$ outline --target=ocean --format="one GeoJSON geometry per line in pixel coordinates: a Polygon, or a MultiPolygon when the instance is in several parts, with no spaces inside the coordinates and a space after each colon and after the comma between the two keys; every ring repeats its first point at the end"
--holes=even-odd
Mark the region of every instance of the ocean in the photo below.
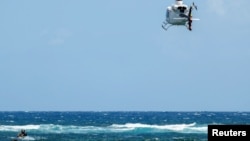
{"type": "Polygon", "coordinates": [[[0,112],[0,141],[10,141],[15,140],[17,135],[22,129],[26,130],[28,136],[22,139],[17,140],[42,141],[207,141],[207,126],[216,124],[250,124],[250,112],[0,112]]]}

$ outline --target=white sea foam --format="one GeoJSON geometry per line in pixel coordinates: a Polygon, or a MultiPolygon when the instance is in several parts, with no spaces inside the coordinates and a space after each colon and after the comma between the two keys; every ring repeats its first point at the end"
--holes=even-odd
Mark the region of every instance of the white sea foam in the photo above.
{"type": "Polygon", "coordinates": [[[151,129],[151,131],[160,132],[174,132],[191,133],[202,133],[207,131],[207,127],[203,126],[204,127],[200,127],[196,126],[196,123],[186,124],[181,124],[163,125],[153,125],[137,123],[128,123],[126,124],[113,124],[112,127],[119,129],[126,129],[130,130],[143,129],[151,129]]]}
{"type": "Polygon", "coordinates": [[[196,123],[186,124],[180,124],[160,125],[153,125],[137,123],[128,123],[126,124],[115,124],[108,126],[101,127],[97,126],[83,126],[63,125],[56,125],[52,124],[36,125],[0,125],[0,132],[2,131],[17,132],[21,130],[21,129],[25,129],[28,133],[30,132],[51,133],[74,133],[78,134],[91,133],[110,133],[117,132],[122,133],[122,132],[149,133],[155,132],[155,133],[159,132],[160,133],[168,132],[189,133],[206,133],[208,127],[204,126],[197,126],[196,123]]]}
{"type": "MultiPolygon", "coordinates": [[[[11,138],[13,141],[14,139],[20,141],[31,141],[38,140],[35,138],[30,136],[27,136],[25,137],[20,138],[12,137],[11,138]]],[[[39,139],[41,138],[37,138],[39,139]]]]}
{"type": "Polygon", "coordinates": [[[14,126],[10,125],[0,125],[0,131],[20,131],[21,129],[32,130],[36,130],[40,128],[40,125],[12,125],[14,126]]]}
{"type": "Polygon", "coordinates": [[[27,136],[23,138],[20,140],[27,141],[32,141],[37,140],[33,137],[27,136]]]}

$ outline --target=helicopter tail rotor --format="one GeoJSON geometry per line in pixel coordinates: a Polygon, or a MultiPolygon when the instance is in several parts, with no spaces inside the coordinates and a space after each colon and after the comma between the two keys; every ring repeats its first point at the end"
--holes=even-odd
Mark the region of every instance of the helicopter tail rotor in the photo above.
{"type": "Polygon", "coordinates": [[[192,3],[192,7],[194,7],[197,11],[198,9],[194,2],[192,3]]]}

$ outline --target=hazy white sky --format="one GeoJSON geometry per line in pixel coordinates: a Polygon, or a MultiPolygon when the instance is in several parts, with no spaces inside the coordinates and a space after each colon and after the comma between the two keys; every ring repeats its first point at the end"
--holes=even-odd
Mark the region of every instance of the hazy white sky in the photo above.
{"type": "MultiPolygon", "coordinates": [[[[185,27],[171,27],[167,32],[162,29],[161,25],[165,18],[165,9],[175,1],[163,0],[156,1],[148,0],[126,0],[122,1],[112,0],[101,1],[97,0],[86,1],[78,0],[71,1],[67,0],[26,0],[22,1],[16,0],[1,0],[0,5],[0,15],[1,19],[0,26],[0,110],[4,111],[15,110],[35,111],[39,110],[84,111],[153,111],[249,111],[250,103],[250,39],[250,16],[247,11],[250,0],[211,0],[195,1],[199,11],[194,11],[193,16],[202,20],[193,22],[193,32],[188,31],[185,27]]],[[[194,1],[186,0],[185,3],[189,5],[194,1]]]]}

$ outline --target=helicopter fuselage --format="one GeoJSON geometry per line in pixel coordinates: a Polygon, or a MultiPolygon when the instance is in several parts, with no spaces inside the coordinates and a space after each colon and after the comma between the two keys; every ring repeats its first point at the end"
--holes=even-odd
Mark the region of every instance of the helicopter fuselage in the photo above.
{"type": "Polygon", "coordinates": [[[166,16],[166,20],[169,24],[176,25],[185,25],[188,20],[187,18],[184,18],[188,16],[188,6],[180,3],[177,3],[171,6],[167,7],[166,16]]]}
{"type": "Polygon", "coordinates": [[[166,12],[166,18],[164,22],[163,23],[162,28],[165,30],[172,26],[179,25],[186,26],[191,32],[192,28],[192,21],[195,20],[199,20],[192,17],[192,10],[194,7],[197,11],[197,7],[194,3],[190,6],[185,5],[183,2],[183,0],[175,0],[175,3],[172,5],[167,7],[166,12]]]}

